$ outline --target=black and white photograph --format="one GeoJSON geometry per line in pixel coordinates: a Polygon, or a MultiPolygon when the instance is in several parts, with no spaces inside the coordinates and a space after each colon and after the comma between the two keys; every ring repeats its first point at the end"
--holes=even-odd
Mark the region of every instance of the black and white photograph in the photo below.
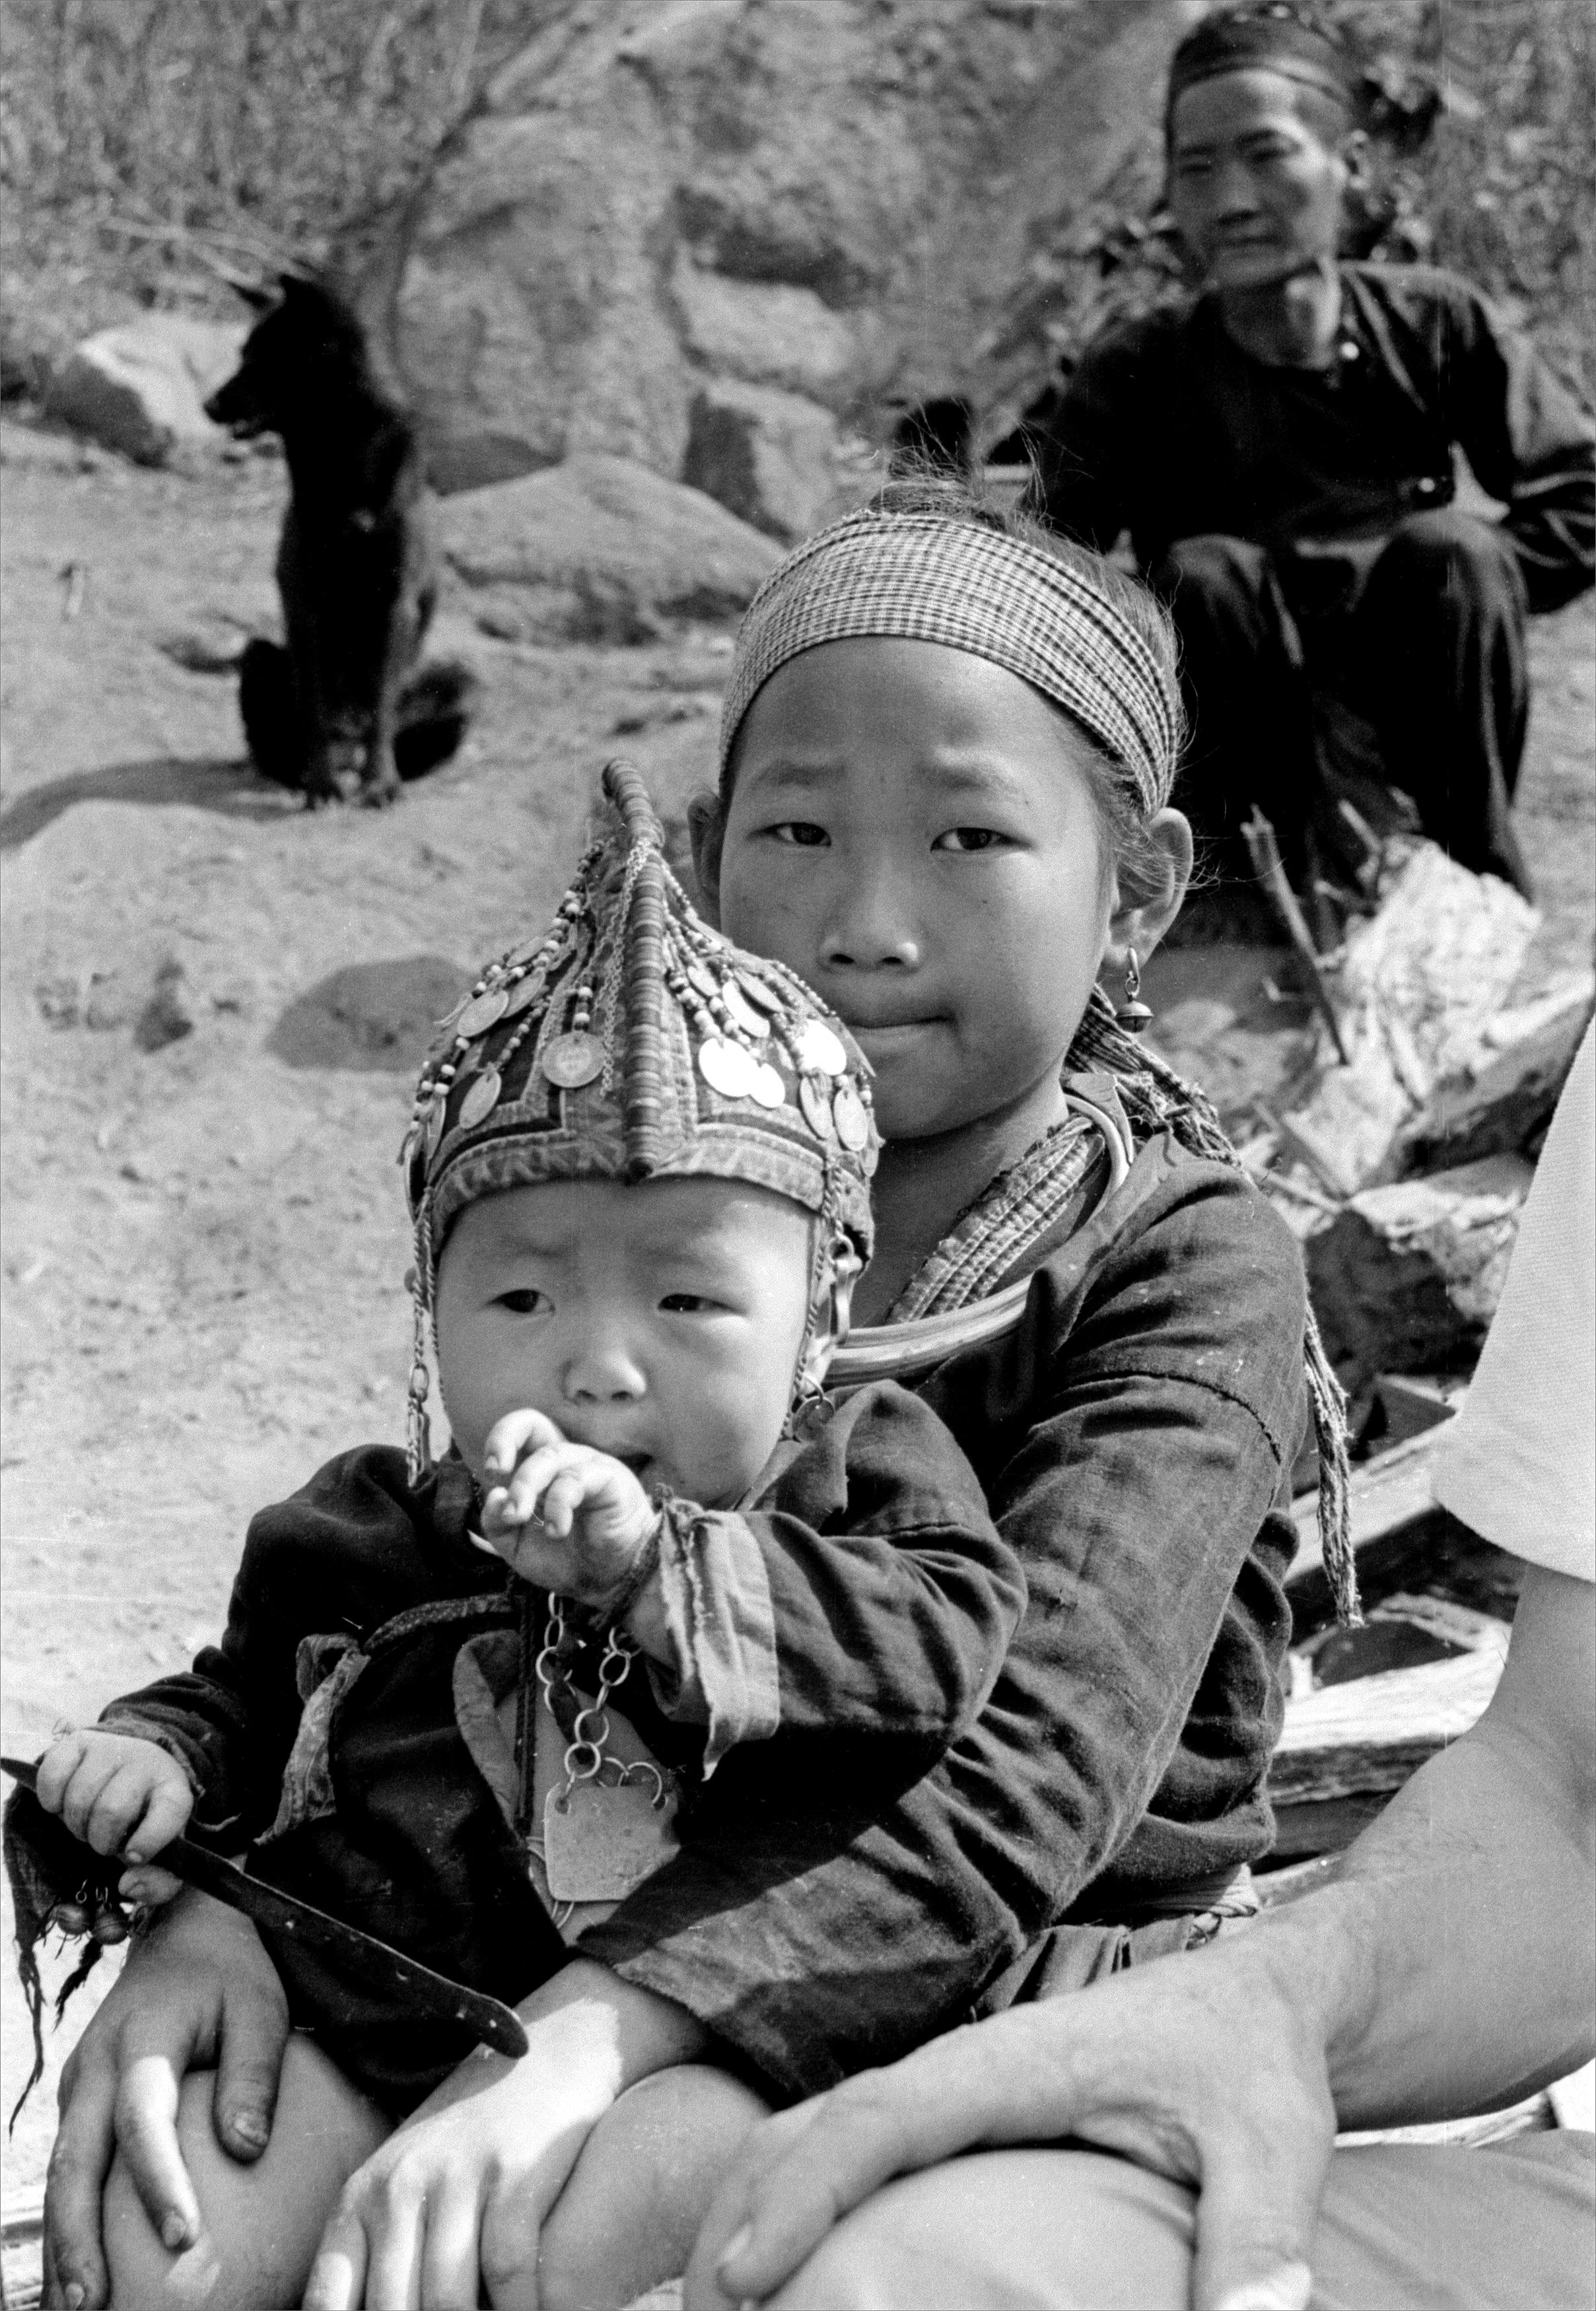
{"type": "Polygon", "coordinates": [[[0,2311],[1596,2311],[1596,16],[1572,0],[4,0],[0,57],[0,2311]]]}

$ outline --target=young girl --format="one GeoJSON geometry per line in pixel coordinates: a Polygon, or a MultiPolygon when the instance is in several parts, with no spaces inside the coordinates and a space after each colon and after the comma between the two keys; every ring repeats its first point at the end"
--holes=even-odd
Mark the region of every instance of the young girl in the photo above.
{"type": "MultiPolygon", "coordinates": [[[[540,2302],[620,2302],[623,2272],[591,2243],[647,2206],[663,2141],[711,2145],[701,2165],[677,2156],[671,2187],[699,2190],[728,2138],[730,2082],[698,2058],[753,2071],[765,2099],[789,2099],[904,2050],[958,2020],[1190,1942],[1248,1902],[1244,1872],[1271,1836],[1264,1775],[1279,1718],[1291,1467],[1304,1426],[1305,1299],[1295,1246],[1238,1170],[1201,1100],[1140,1054],[1095,985],[1101,972],[1135,1026],[1139,965],[1175,914],[1190,865],[1190,834],[1168,802],[1181,736],[1173,647],[1156,606],[1102,563],[943,492],[913,486],[809,540],[773,573],[744,622],[726,711],[720,793],[694,814],[699,881],[728,935],[799,972],[850,1025],[872,1064],[885,1153],[874,1186],[877,1260],[855,1304],[868,1324],[833,1367],[833,1384],[895,1371],[940,1412],[978,1473],[1000,1534],[1025,1566],[1031,1602],[990,1701],[938,1766],[792,1882],[772,1881],[658,1965],[619,1914],[582,1934],[580,1967],[626,1991],[641,2057],[617,2057],[620,2094],[601,2115],[571,2115],[581,2147],[541,2259],[540,2302]]],[[[140,2000],[139,2046],[177,2069],[215,2045],[275,2067],[273,2038],[243,2007],[259,1957],[191,1908],[90,2025],[69,2083],[50,2246],[56,2267],[102,2300],[92,2214],[118,2078],[134,2073],[129,2001],[140,2000]]],[[[353,2269],[383,2271],[417,2295],[427,2172],[403,2129],[353,2179],[311,2290],[318,2305],[359,2303],[353,2269]]],[[[192,2227],[198,2214],[151,2090],[128,2089],[149,2211],[192,2227]]],[[[1327,1557],[1346,1585],[1334,1391],[1309,1332],[1306,1365],[1326,1455],[1327,1557]]],[[[266,2129],[261,2101],[229,2080],[214,2123],[234,2160],[255,2154],[266,2129]]],[[[208,2194],[240,2179],[212,2149],[208,2101],[192,2093],[183,2145],[208,2194]]],[[[496,2301],[525,2300],[535,2222],[523,2222],[496,2301]]]]}

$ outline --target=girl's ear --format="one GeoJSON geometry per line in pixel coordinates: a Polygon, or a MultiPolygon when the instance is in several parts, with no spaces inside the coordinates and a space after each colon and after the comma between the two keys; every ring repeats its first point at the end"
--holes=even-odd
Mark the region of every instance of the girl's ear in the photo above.
{"type": "Polygon", "coordinates": [[[720,798],[707,789],[693,796],[687,806],[688,830],[699,895],[699,911],[714,929],[720,928],[719,887],[726,823],[720,798]]]}
{"type": "Polygon", "coordinates": [[[1138,896],[1127,904],[1117,900],[1111,918],[1105,961],[1111,968],[1121,967],[1127,952],[1133,947],[1142,963],[1152,954],[1180,911],[1192,871],[1194,845],[1190,825],[1182,812],[1167,807],[1150,819],[1146,831],[1152,856],[1138,862],[1138,896]]]}

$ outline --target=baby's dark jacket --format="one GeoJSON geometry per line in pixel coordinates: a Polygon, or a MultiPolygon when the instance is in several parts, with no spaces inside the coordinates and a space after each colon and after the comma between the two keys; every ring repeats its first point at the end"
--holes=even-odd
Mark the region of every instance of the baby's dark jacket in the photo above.
{"type": "MultiPolygon", "coordinates": [[[[253,1846],[249,1871],[463,1981],[515,2002],[571,1958],[532,1888],[510,1824],[466,1745],[457,1705],[460,1657],[471,1640],[498,1630],[512,1646],[520,1611],[505,1565],[468,1541],[474,1494],[464,1465],[452,1460],[411,1488],[399,1451],[373,1445],[339,1456],[291,1498],[252,1519],[221,1646],[106,1710],[106,1727],[154,1738],[181,1759],[197,1790],[195,1827],[235,1852],[273,1825],[302,1710],[295,1665],[304,1639],[352,1639],[364,1662],[336,1702],[327,1753],[336,1809],[253,1846]]],[[[885,1382],[827,1409],[780,1449],[749,1501],[703,1519],[701,1555],[734,1548],[745,1583],[765,1599],[766,1661],[742,1678],[770,1731],[733,1746],[705,1776],[705,1726],[674,1707],[676,1680],[636,1663],[615,1698],[654,1755],[683,1778],[678,1828],[685,1853],[735,1858],[734,1901],[757,1896],[892,1808],[980,1713],[1024,1605],[1023,1576],[991,1522],[974,1476],[944,1426],[915,1395],[885,1382]]],[[[266,1933],[297,2025],[312,2030],[355,2083],[397,2110],[411,2106],[465,2056],[471,2043],[450,2026],[417,2024],[393,1998],[356,1994],[290,1937],[266,1933]]],[[[623,1905],[645,1941],[669,1937],[678,1914],[667,1869],[623,1905]],[[651,1884],[665,1893],[657,1935],[647,1926],[651,1884]]],[[[760,1653],[762,1615],[746,1614],[735,1634],[737,1660],[760,1653]]],[[[589,1645],[572,1680],[595,1691],[597,1652],[589,1645]]],[[[535,1598],[539,1639],[548,1607],[535,1598]]]]}

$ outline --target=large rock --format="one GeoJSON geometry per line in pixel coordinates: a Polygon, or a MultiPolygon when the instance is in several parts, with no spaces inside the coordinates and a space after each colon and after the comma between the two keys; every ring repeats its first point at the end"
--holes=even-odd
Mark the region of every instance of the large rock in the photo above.
{"type": "Polygon", "coordinates": [[[1503,1154],[1422,1178],[1370,1189],[1352,1197],[1330,1225],[1310,1238],[1305,1249],[1309,1288],[1329,1355],[1348,1392],[1356,1392],[1378,1374],[1432,1371],[1468,1364],[1478,1352],[1499,1298],[1534,1168],[1522,1156],[1503,1154]]]}
{"type": "Polygon", "coordinates": [[[956,393],[990,410],[1015,383],[996,350],[1017,296],[1033,293],[1033,262],[1132,156],[1155,153],[1162,70],[1191,9],[1182,0],[586,0],[539,31],[491,85],[480,111],[441,148],[420,192],[343,246],[341,266],[433,424],[440,484],[460,486],[599,449],[684,479],[689,467],[755,526],[785,536],[837,500],[837,441],[853,432],[879,445],[904,406],[956,393]]]}
{"type": "Polygon", "coordinates": [[[163,465],[179,443],[220,444],[227,436],[205,415],[203,401],[235,368],[248,324],[225,324],[170,315],[154,315],[101,332],[80,344],[48,387],[47,414],[143,465],[163,465]]]}
{"type": "Polygon", "coordinates": [[[676,623],[725,620],[739,614],[780,554],[780,547],[702,492],[671,482],[637,463],[589,453],[540,474],[451,497],[439,510],[440,542],[447,561],[472,592],[478,622],[488,632],[513,641],[634,643],[652,639],[676,623]]]}

